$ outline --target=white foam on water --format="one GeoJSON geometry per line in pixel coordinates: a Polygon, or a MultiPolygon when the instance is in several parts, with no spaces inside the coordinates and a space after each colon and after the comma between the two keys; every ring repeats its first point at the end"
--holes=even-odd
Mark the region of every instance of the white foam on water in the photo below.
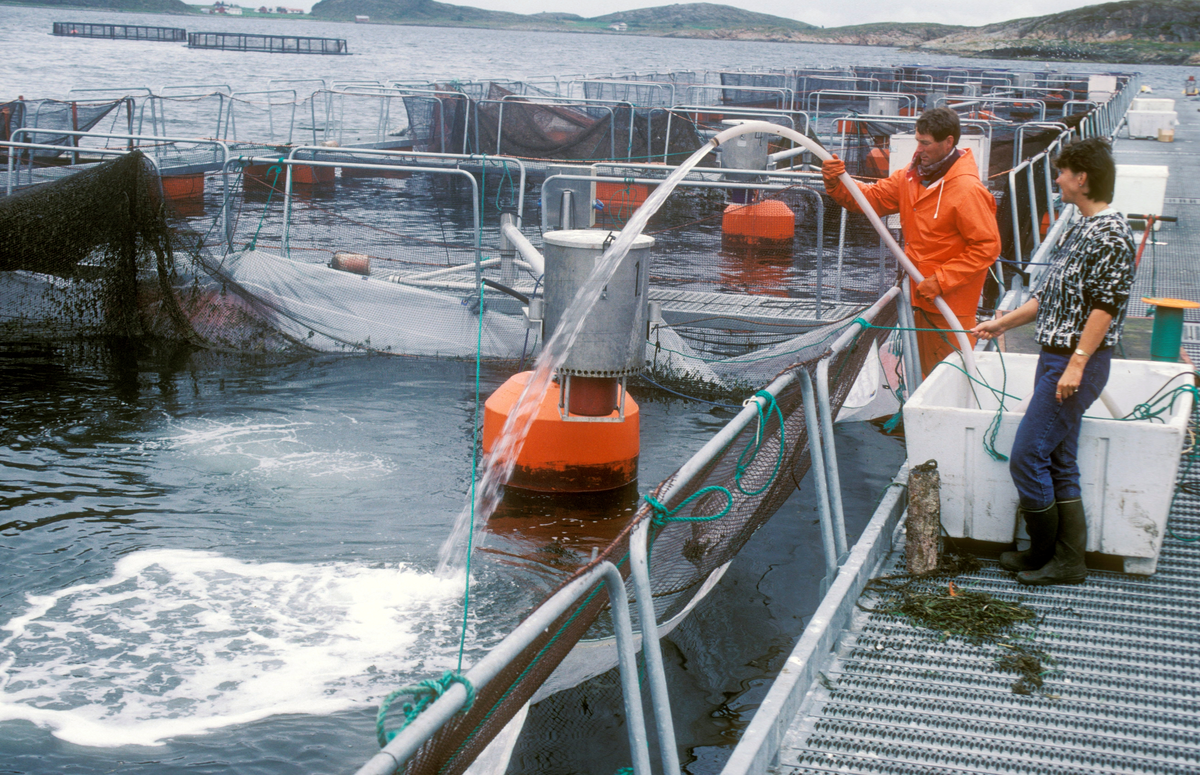
{"type": "MultiPolygon", "coordinates": [[[[306,475],[312,478],[333,476],[354,479],[384,475],[392,472],[393,466],[383,458],[358,451],[317,449],[307,437],[323,433],[323,423],[285,421],[264,423],[244,420],[237,422],[206,421],[197,427],[187,427],[166,442],[190,454],[204,459],[214,467],[241,474],[250,473],[269,475],[306,475]]],[[[340,414],[340,420],[348,419],[350,425],[356,425],[357,421],[340,414]]],[[[331,420],[330,426],[338,424],[331,420]]],[[[357,432],[347,427],[350,433],[357,432]]]]}
{"type": "Polygon", "coordinates": [[[326,714],[377,701],[390,690],[456,666],[462,584],[405,567],[373,568],[347,563],[316,565],[276,563],[250,564],[206,552],[146,549],[119,560],[110,578],[28,598],[28,608],[0,628],[0,720],[23,719],[53,730],[53,735],[72,743],[91,746],[158,745],[175,736],[198,734],[279,714],[326,714]]]}

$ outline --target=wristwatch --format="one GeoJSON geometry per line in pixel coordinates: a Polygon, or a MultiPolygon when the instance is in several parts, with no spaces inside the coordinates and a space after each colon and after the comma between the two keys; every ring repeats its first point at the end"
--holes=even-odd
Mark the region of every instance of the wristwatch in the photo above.
{"type": "Polygon", "coordinates": [[[1081,356],[1086,358],[1090,358],[1091,353],[1089,353],[1077,347],[1074,351],[1074,355],[1081,356]]]}

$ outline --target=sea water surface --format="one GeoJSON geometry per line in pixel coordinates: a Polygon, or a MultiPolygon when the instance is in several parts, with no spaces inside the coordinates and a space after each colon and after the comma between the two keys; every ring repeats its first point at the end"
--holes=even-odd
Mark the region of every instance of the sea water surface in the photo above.
{"type": "MultiPolygon", "coordinates": [[[[0,343],[0,773],[349,773],[376,751],[374,717],[379,699],[394,688],[456,668],[465,620],[464,662],[470,664],[514,626],[518,617],[636,508],[636,498],[670,473],[730,418],[730,411],[687,400],[646,399],[641,403],[642,457],[637,490],[567,507],[524,502],[499,515],[473,560],[470,610],[464,619],[462,582],[433,575],[438,548],[470,493],[476,389],[473,364],[380,356],[261,357],[147,349],[126,341],[59,345],[0,343]]],[[[373,79],[478,78],[664,69],[775,68],[849,63],[944,64],[966,61],[890,49],[336,24],[307,21],[163,16],[0,6],[0,99],[62,97],[71,89],[228,83],[239,87],[278,78],[373,79]],[[189,50],[177,44],[54,38],[51,22],[71,20],[347,38],[351,57],[295,56],[189,50]]],[[[811,488],[805,486],[746,547],[722,582],[666,645],[687,771],[705,774],[719,769],[814,607],[823,566],[811,488]]],[[[903,457],[902,441],[865,424],[843,424],[837,432],[852,541],[903,457]]],[[[566,741],[550,757],[520,752],[513,771],[610,773],[629,762],[619,729],[607,744],[566,741]]],[[[1186,68],[1142,68],[1161,94],[1182,83],[1186,68]]],[[[484,397],[508,377],[502,369],[487,367],[479,385],[484,397]]],[[[1065,70],[1121,70],[1110,66],[1062,65],[1065,70]]],[[[1032,69],[1040,63],[988,63],[1032,69]]]]}

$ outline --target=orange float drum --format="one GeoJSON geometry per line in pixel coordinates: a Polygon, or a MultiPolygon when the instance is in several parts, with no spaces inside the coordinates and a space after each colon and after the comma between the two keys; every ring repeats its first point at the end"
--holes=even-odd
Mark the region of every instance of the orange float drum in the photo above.
{"type": "Polygon", "coordinates": [[[726,207],[722,221],[722,231],[724,237],[749,243],[791,241],[795,232],[795,214],[784,202],[776,200],[763,200],[749,205],[732,204],[726,207]]]}
{"type": "MultiPolygon", "coordinates": [[[[579,492],[608,490],[620,487],[636,480],[639,450],[639,409],[632,397],[624,396],[624,421],[620,421],[618,411],[613,411],[598,422],[593,418],[572,413],[564,421],[560,408],[560,385],[554,382],[540,404],[508,484],[521,489],[555,492],[579,492]]],[[[494,449],[503,427],[531,376],[531,372],[523,372],[513,376],[485,402],[483,449],[489,454],[494,449]]]]}

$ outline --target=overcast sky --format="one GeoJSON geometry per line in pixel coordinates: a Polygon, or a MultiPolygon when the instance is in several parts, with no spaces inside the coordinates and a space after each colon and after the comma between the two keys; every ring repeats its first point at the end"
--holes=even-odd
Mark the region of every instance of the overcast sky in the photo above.
{"type": "MultiPolygon", "coordinates": [[[[930,22],[974,26],[1026,17],[1045,15],[1095,4],[1104,0],[1013,0],[1006,2],[979,0],[901,0],[895,2],[881,2],[877,0],[841,0],[837,2],[809,0],[727,0],[724,4],[752,11],[800,20],[811,24],[830,27],[879,22],[930,22]]],[[[585,3],[560,0],[441,0],[457,5],[527,14],[551,11],[575,13],[589,18],[619,11],[662,6],[672,3],[653,0],[591,0],[585,3]]],[[[309,8],[315,0],[303,0],[302,7],[309,8]]]]}

